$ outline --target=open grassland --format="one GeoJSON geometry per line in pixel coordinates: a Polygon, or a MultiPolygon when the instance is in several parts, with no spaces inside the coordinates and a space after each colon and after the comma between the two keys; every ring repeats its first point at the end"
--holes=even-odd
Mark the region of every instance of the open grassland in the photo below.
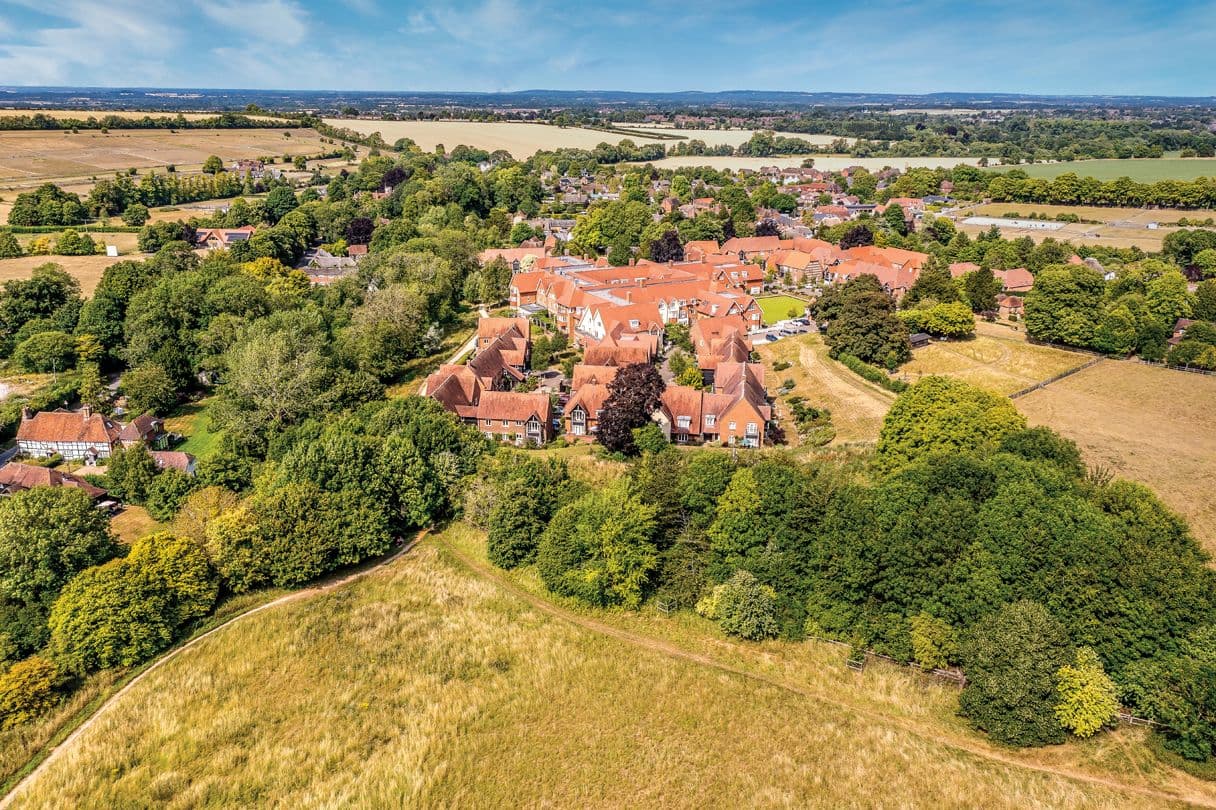
{"type": "Polygon", "coordinates": [[[790,318],[790,310],[796,310],[796,318],[804,315],[807,304],[805,300],[785,295],[777,295],[758,298],[755,300],[762,310],[763,320],[766,325],[790,318]]]}
{"type": "MultiPolygon", "coordinates": [[[[1164,237],[1171,231],[1167,229],[1149,230],[1142,226],[1113,225],[1107,224],[1064,223],[1059,230],[1048,230],[1008,227],[998,227],[1004,239],[1018,239],[1028,236],[1037,243],[1049,238],[1078,244],[1095,245],[1116,248],[1128,248],[1137,247],[1146,252],[1161,252],[1164,237]]],[[[964,224],[956,222],[957,229],[973,237],[988,230],[990,226],[964,224]]]]}
{"type": "MultiPolygon", "coordinates": [[[[88,236],[97,242],[118,247],[120,254],[138,253],[138,234],[125,232],[100,232],[88,231],[88,236]]],[[[46,238],[53,242],[58,239],[62,232],[54,233],[15,234],[19,243],[26,250],[39,239],[46,238]]],[[[110,223],[111,227],[116,224],[121,225],[121,221],[116,218],[110,223]]],[[[55,256],[48,256],[48,260],[54,260],[55,256]]]]}
{"type": "Polygon", "coordinates": [[[85,180],[92,176],[105,176],[134,167],[138,169],[161,168],[173,163],[179,171],[197,171],[209,155],[218,155],[227,163],[238,159],[301,154],[316,154],[332,148],[314,129],[261,129],[177,130],[114,130],[107,133],[83,130],[74,135],[60,131],[20,131],[0,132],[0,181],[8,190],[30,187],[51,180],[65,185],[72,180],[85,180]]]}
{"type": "Polygon", "coordinates": [[[1216,413],[1216,378],[1143,365],[1136,362],[1109,360],[1016,400],[1016,404],[1032,424],[1046,424],[1079,444],[1088,463],[1105,467],[1120,476],[1149,485],[1165,503],[1188,519],[1197,538],[1209,552],[1216,554],[1216,413]]]}
{"type": "Polygon", "coordinates": [[[951,376],[996,392],[1008,395],[1083,364],[1093,358],[1080,354],[1027,343],[1021,335],[1003,327],[990,327],[972,339],[946,342],[935,341],[927,346],[914,350],[912,360],[900,367],[901,377],[911,384],[928,375],[951,376]]]}
{"type": "Polygon", "coordinates": [[[17,258],[0,260],[0,283],[13,279],[27,279],[31,277],[33,269],[41,265],[49,263],[57,264],[79,281],[83,293],[86,297],[91,295],[99,282],[105,269],[118,261],[122,261],[123,257],[109,257],[102,255],[88,256],[25,256],[17,258]]]}
{"type": "Polygon", "coordinates": [[[1041,204],[999,202],[968,206],[965,215],[1000,217],[1010,213],[1023,217],[1032,214],[1045,215],[1053,219],[1060,214],[1074,214],[1081,218],[1102,223],[1123,223],[1145,227],[1150,223],[1174,223],[1183,218],[1201,220],[1216,216],[1216,211],[1209,209],[1151,209],[1147,208],[1041,204]]]}
{"type": "Polygon", "coordinates": [[[1091,177],[1105,181],[1127,176],[1138,182],[1148,183],[1164,180],[1192,180],[1196,178],[1216,176],[1216,158],[1189,158],[1165,157],[1160,158],[1126,159],[1102,159],[1009,166],[991,166],[992,170],[1005,171],[1015,168],[1023,171],[1031,177],[1053,178],[1066,173],[1074,173],[1081,177],[1091,177]]]}
{"type": "MultiPolygon", "coordinates": [[[[837,432],[835,443],[876,442],[883,419],[893,400],[894,395],[863,379],[829,357],[821,336],[817,334],[807,334],[782,339],[756,348],[761,360],[767,367],[766,376],[770,390],[776,390],[784,380],[792,380],[794,384],[790,394],[803,396],[809,406],[829,409],[837,432]],[[774,364],[783,362],[791,365],[780,371],[774,369],[774,364]]],[[[794,433],[793,421],[785,397],[777,399],[778,412],[789,436],[794,433]]]]}
{"type": "Polygon", "coordinates": [[[1123,730],[1095,741],[1024,753],[995,748],[965,729],[952,711],[955,691],[893,667],[873,666],[859,675],[844,668],[841,648],[820,643],[747,645],[726,640],[695,616],[629,615],[570,610],[534,595],[534,584],[507,579],[485,569],[480,536],[459,525],[374,574],[331,593],[277,607],[227,627],[149,674],[92,724],[20,796],[23,807],[174,805],[179,806],[554,806],[868,806],[934,804],[953,806],[1159,806],[1174,797],[1216,802],[1216,789],[1153,762],[1137,731],[1123,730]]]}
{"type": "MultiPolygon", "coordinates": [[[[667,144],[679,143],[668,136],[676,134],[692,139],[700,139],[710,146],[724,144],[737,145],[746,142],[757,130],[680,130],[638,126],[636,133],[625,134],[579,127],[559,127],[541,123],[451,121],[387,121],[344,119],[326,119],[324,123],[366,134],[378,132],[389,145],[401,138],[411,138],[423,151],[433,151],[439,143],[449,150],[460,144],[492,151],[504,149],[518,159],[525,159],[538,151],[565,148],[591,149],[603,142],[615,144],[626,138],[640,144],[661,142],[667,144]],[[647,129],[661,137],[648,137],[647,129]]],[[[830,136],[806,136],[793,133],[779,133],[787,136],[803,138],[813,143],[830,143],[834,138],[830,136]]]]}

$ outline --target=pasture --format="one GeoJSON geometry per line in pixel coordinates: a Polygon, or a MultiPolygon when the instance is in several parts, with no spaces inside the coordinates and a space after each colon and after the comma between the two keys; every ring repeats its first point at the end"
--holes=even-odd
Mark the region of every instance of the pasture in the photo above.
{"type": "MultiPolygon", "coordinates": [[[[1063,223],[1060,229],[1052,231],[1001,226],[1002,235],[1006,238],[1029,236],[1037,242],[1049,237],[1079,244],[1105,245],[1112,247],[1138,247],[1148,252],[1161,251],[1163,239],[1175,229],[1169,226],[1149,230],[1149,223],[1169,224],[1177,222],[1183,218],[1203,220],[1216,215],[1212,210],[1145,209],[1122,207],[1071,206],[1038,204],[1005,203],[991,203],[966,207],[953,213],[960,220],[971,215],[1000,217],[1006,214],[1044,214],[1053,219],[1056,215],[1070,213],[1090,222],[1063,223]]],[[[973,236],[987,230],[987,226],[965,225],[959,222],[955,226],[973,236]]]]}
{"type": "Polygon", "coordinates": [[[1107,181],[1126,176],[1137,182],[1150,183],[1165,180],[1193,180],[1199,177],[1216,177],[1216,158],[1190,158],[1164,157],[1160,158],[1121,159],[1098,159],[1010,166],[992,166],[988,168],[997,171],[1007,171],[1014,168],[1024,171],[1028,176],[1051,179],[1066,173],[1074,173],[1081,177],[1093,177],[1098,180],[1107,181]]]}
{"type": "Polygon", "coordinates": [[[106,268],[115,263],[124,260],[124,257],[109,257],[102,255],[78,256],[27,256],[0,260],[0,283],[13,279],[29,279],[34,268],[47,263],[57,264],[79,281],[82,292],[86,297],[91,296],[106,268]]]}
{"type": "Polygon", "coordinates": [[[183,130],[113,130],[108,133],[84,130],[74,134],[59,131],[0,131],[0,183],[6,192],[35,186],[42,182],[51,181],[64,185],[129,169],[159,169],[171,164],[181,171],[198,171],[208,156],[217,155],[227,163],[239,159],[319,153],[331,148],[314,129],[257,129],[183,130]]]}
{"type": "Polygon", "coordinates": [[[1129,361],[1109,360],[1014,401],[1032,424],[1049,426],[1078,443],[1088,464],[1104,467],[1117,475],[1150,486],[1165,503],[1188,519],[1195,535],[1208,551],[1216,555],[1216,466],[1216,411],[1211,406],[1216,400],[1216,377],[1180,372],[1129,361]]]}
{"type": "Polygon", "coordinates": [[[278,606],[227,627],[152,672],[92,723],[20,796],[22,807],[173,805],[380,806],[618,806],[624,800],[643,806],[815,806],[919,804],[1001,807],[1149,807],[1173,797],[1212,800],[1215,789],[1152,761],[1139,730],[1124,729],[1090,742],[1025,752],[996,748],[966,729],[954,714],[955,690],[896,668],[875,664],[859,675],[845,668],[842,648],[815,642],[751,644],[729,641],[692,613],[667,617],[568,609],[539,595],[529,573],[510,578],[486,568],[482,536],[458,524],[383,569],[333,592],[278,606]]]}
{"type": "Polygon", "coordinates": [[[1085,355],[1027,343],[1023,337],[1006,328],[985,324],[973,339],[947,342],[935,341],[926,346],[914,350],[912,360],[900,367],[900,377],[911,384],[928,375],[944,375],[958,378],[975,385],[1003,394],[1008,395],[1083,364],[1093,358],[1085,355]]]}
{"type": "Polygon", "coordinates": [[[805,312],[807,301],[787,295],[777,295],[755,298],[762,311],[763,321],[766,325],[770,325],[778,321],[787,319],[791,317],[791,311],[796,311],[795,317],[801,317],[805,312]]]}

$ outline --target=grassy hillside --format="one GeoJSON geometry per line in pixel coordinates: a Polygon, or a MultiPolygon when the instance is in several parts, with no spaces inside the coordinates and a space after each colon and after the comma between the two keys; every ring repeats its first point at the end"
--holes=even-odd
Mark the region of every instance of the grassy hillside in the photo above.
{"type": "Polygon", "coordinates": [[[994,747],[967,731],[953,714],[953,690],[892,667],[871,667],[859,675],[843,668],[840,648],[816,643],[748,645],[725,641],[695,617],[576,612],[537,597],[527,576],[511,581],[485,569],[479,535],[457,526],[377,573],[335,592],[258,614],[213,636],[152,673],[108,711],[30,787],[22,807],[133,806],[162,801],[177,806],[615,806],[626,802],[647,806],[805,806],[943,804],[954,806],[1160,806],[1169,795],[1216,803],[1216,789],[1154,763],[1132,729],[1094,741],[1021,754],[994,747]]]}

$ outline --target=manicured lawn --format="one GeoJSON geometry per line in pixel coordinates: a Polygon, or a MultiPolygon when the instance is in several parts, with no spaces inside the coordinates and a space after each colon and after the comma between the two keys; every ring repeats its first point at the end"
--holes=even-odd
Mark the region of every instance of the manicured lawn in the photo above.
{"type": "Polygon", "coordinates": [[[764,323],[769,324],[789,318],[791,309],[796,309],[799,317],[805,312],[806,301],[787,295],[768,296],[755,299],[762,310],[764,323]]]}
{"type": "Polygon", "coordinates": [[[172,416],[166,419],[166,430],[186,436],[186,441],[173,449],[192,454],[200,460],[210,455],[214,450],[222,434],[211,429],[209,408],[214,400],[210,398],[183,406],[172,416]]]}

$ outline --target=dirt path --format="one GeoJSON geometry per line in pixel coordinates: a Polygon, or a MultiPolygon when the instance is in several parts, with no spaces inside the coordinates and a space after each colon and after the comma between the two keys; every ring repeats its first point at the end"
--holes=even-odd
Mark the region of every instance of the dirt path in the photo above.
{"type": "Polygon", "coordinates": [[[10,807],[24,788],[30,784],[66,751],[74,742],[127,693],[150,674],[182,653],[196,646],[206,639],[238,622],[269,609],[338,589],[362,578],[368,574],[395,561],[415,547],[427,533],[425,529],[395,552],[388,556],[333,579],[321,582],[311,587],[290,593],[233,617],[182,645],[170,651],[105,700],[94,713],[52,749],[43,761],[21,779],[0,801],[0,810],[10,807]]]}
{"type": "Polygon", "coordinates": [[[977,741],[942,735],[917,724],[861,707],[820,692],[742,669],[662,640],[632,632],[565,609],[520,587],[486,564],[467,556],[449,543],[441,542],[440,546],[460,564],[476,575],[491,582],[542,612],[591,632],[617,639],[630,645],[672,658],[690,662],[829,704],[887,726],[893,726],[924,739],[989,761],[1016,768],[1020,768],[1158,800],[1216,808],[1216,798],[1196,792],[1175,793],[1126,783],[1076,770],[1032,763],[977,741]]]}

